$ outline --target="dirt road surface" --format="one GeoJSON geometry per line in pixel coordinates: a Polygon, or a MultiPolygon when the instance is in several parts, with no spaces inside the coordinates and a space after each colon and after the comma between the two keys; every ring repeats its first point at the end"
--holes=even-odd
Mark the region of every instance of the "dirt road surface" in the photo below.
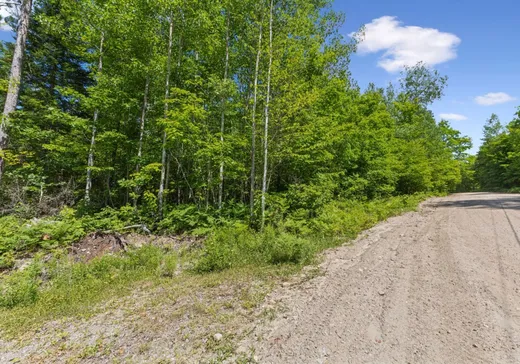
{"type": "Polygon", "coordinates": [[[273,293],[270,300],[286,307],[285,312],[265,327],[258,327],[249,342],[241,344],[254,346],[259,363],[422,363],[476,364],[481,363],[520,363],[520,195],[474,193],[429,200],[419,212],[394,218],[371,229],[358,239],[353,247],[343,247],[327,252],[323,265],[324,275],[294,287],[283,287],[273,293]]]}

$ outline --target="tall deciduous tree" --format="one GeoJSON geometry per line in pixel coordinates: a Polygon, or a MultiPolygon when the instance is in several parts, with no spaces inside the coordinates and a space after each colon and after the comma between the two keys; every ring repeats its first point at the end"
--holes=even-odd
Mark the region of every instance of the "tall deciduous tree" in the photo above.
{"type": "Polygon", "coordinates": [[[256,135],[257,131],[256,120],[258,93],[258,87],[260,67],[260,63],[262,51],[263,23],[263,17],[264,9],[262,4],[261,9],[261,18],[259,24],[258,39],[253,85],[253,98],[251,124],[251,161],[250,184],[250,218],[252,222],[254,219],[254,208],[256,184],[256,135]]]}
{"type": "Polygon", "coordinates": [[[264,115],[265,113],[264,132],[264,139],[263,148],[264,158],[262,182],[261,209],[261,227],[264,228],[265,222],[265,211],[266,205],[267,183],[268,162],[269,134],[269,121],[270,111],[271,89],[271,81],[273,58],[273,22],[274,0],[271,0],[269,8],[269,48],[267,76],[267,85],[265,106],[264,115]]]}
{"type": "MultiPolygon", "coordinates": [[[[173,12],[169,18],[169,30],[166,68],[165,87],[165,96],[164,117],[167,118],[169,109],[170,85],[171,69],[173,45],[173,37],[174,25],[173,12]]],[[[162,219],[163,215],[164,195],[166,181],[167,169],[166,162],[167,164],[167,140],[168,136],[166,130],[163,133],[161,160],[161,173],[159,190],[158,197],[159,214],[162,219]]]]}
{"type": "Polygon", "coordinates": [[[4,167],[4,158],[3,153],[7,146],[7,137],[6,125],[8,118],[16,109],[18,102],[20,91],[22,76],[23,63],[26,43],[29,28],[32,6],[32,0],[22,0],[20,7],[20,18],[18,24],[17,33],[11,68],[7,93],[5,100],[4,108],[2,118],[0,122],[0,181],[1,183],[4,167]]]}
{"type": "MultiPolygon", "coordinates": [[[[90,202],[90,193],[92,186],[92,169],[94,166],[94,151],[96,140],[98,117],[99,119],[99,109],[97,108],[95,109],[92,124],[92,133],[90,146],[88,156],[87,174],[86,178],[85,197],[85,201],[88,205],[90,202]]],[[[99,48],[99,53],[98,74],[101,74],[103,66],[103,53],[104,39],[104,35],[102,32],[101,36],[99,48]]]]}

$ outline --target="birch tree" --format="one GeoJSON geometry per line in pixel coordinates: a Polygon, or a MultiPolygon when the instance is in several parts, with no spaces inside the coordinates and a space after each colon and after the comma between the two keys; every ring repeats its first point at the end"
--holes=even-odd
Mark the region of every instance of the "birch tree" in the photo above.
{"type": "Polygon", "coordinates": [[[269,55],[267,75],[267,84],[265,108],[264,138],[263,147],[264,157],[261,202],[261,227],[263,230],[265,223],[265,210],[266,204],[267,182],[268,163],[269,131],[270,102],[271,96],[271,76],[273,60],[273,16],[274,0],[270,0],[269,19],[269,55]]]}
{"type": "MultiPolygon", "coordinates": [[[[32,0],[22,0],[20,4],[20,17],[17,30],[16,31],[17,35],[9,79],[7,95],[5,101],[2,119],[0,123],[0,182],[1,182],[5,165],[3,153],[7,147],[7,137],[6,125],[9,115],[15,111],[17,106],[20,92],[21,83],[25,48],[29,28],[32,6],[32,0]]],[[[2,5],[13,4],[10,2],[3,2],[2,5]]]]}
{"type": "MultiPolygon", "coordinates": [[[[92,186],[92,171],[94,164],[94,151],[96,140],[97,126],[99,115],[99,109],[97,108],[95,109],[92,124],[92,133],[90,146],[89,151],[88,160],[86,181],[85,194],[85,201],[87,205],[90,203],[90,193],[92,186]]],[[[104,33],[102,33],[101,36],[99,48],[99,60],[98,67],[97,71],[99,76],[102,72],[103,66],[103,55],[104,37],[104,33]]]]}
{"type": "MultiPolygon", "coordinates": [[[[224,86],[228,79],[229,64],[230,38],[230,15],[229,10],[226,13],[226,25],[225,48],[225,55],[224,76],[223,80],[224,86]]],[[[220,136],[220,140],[222,151],[224,148],[225,119],[227,96],[225,91],[221,102],[222,103],[221,108],[222,108],[221,115],[220,136]]],[[[218,204],[218,208],[222,209],[223,196],[224,188],[224,162],[222,152],[219,173],[219,185],[218,204]]]]}
{"type": "MultiPolygon", "coordinates": [[[[168,101],[170,96],[170,85],[171,67],[172,59],[173,37],[174,26],[173,13],[171,13],[169,19],[169,31],[167,55],[167,59],[165,83],[165,95],[164,118],[167,118],[169,109],[168,101]]],[[[165,184],[167,172],[167,168],[166,164],[167,160],[167,151],[166,149],[168,136],[165,128],[163,133],[163,137],[161,159],[161,170],[160,185],[159,189],[158,198],[159,215],[162,219],[163,211],[163,204],[164,198],[165,184]]]]}
{"type": "Polygon", "coordinates": [[[256,163],[255,159],[256,155],[256,128],[257,130],[256,121],[256,112],[258,97],[258,87],[260,63],[262,51],[263,22],[263,5],[262,7],[262,14],[259,26],[258,37],[257,52],[255,66],[253,86],[253,97],[251,131],[251,161],[250,184],[250,218],[252,223],[254,219],[254,213],[255,193],[256,185],[255,181],[256,177],[256,163]]]}

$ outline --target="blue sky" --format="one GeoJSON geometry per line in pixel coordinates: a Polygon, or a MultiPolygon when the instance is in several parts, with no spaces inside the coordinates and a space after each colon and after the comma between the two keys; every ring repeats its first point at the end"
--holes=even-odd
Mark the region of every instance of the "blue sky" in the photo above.
{"type": "Polygon", "coordinates": [[[505,124],[512,120],[520,101],[520,50],[518,46],[520,11],[520,2],[516,0],[496,0],[492,2],[480,0],[438,0],[434,1],[390,0],[348,1],[335,0],[334,9],[345,12],[347,19],[342,31],[346,36],[367,23],[366,42],[360,46],[360,52],[352,57],[351,69],[353,76],[363,89],[370,82],[383,86],[398,79],[400,65],[422,60],[428,63],[449,77],[449,83],[443,99],[431,106],[437,118],[442,114],[449,114],[451,125],[473,139],[474,144],[473,153],[478,150],[484,122],[494,111],[505,124]]]}
{"type": "Polygon", "coordinates": [[[12,41],[13,37],[12,32],[5,30],[1,30],[0,28],[0,40],[7,41],[12,41]]]}

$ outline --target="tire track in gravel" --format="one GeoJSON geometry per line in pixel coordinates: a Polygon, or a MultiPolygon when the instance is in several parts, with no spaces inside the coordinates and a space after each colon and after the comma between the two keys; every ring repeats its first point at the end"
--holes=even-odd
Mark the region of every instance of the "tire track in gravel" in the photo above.
{"type": "Polygon", "coordinates": [[[269,306],[277,303],[286,308],[284,314],[265,326],[259,325],[241,346],[254,347],[260,363],[372,363],[376,364],[399,363],[421,364],[436,363],[520,363],[518,333],[520,329],[520,245],[516,228],[520,215],[520,195],[458,194],[449,197],[430,200],[420,211],[391,219],[368,231],[351,246],[346,246],[327,252],[322,267],[324,275],[296,287],[283,287],[274,292],[268,300],[269,306]]]}

